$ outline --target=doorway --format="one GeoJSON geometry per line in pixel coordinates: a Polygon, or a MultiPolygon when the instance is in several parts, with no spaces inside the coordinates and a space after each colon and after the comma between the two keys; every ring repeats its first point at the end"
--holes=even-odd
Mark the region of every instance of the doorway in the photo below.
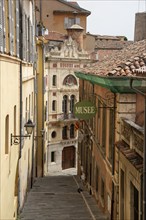
{"type": "Polygon", "coordinates": [[[69,146],[71,147],[65,147],[62,152],[62,169],[66,169],[75,167],[75,147],[73,146],[69,146]]]}

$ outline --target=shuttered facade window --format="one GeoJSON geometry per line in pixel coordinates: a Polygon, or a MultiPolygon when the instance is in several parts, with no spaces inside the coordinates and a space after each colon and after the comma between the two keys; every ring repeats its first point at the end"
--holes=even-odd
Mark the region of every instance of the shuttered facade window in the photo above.
{"type": "Polygon", "coordinates": [[[14,53],[14,4],[13,0],[8,0],[8,5],[9,19],[9,51],[10,55],[13,55],[14,53]]]}
{"type": "Polygon", "coordinates": [[[70,27],[74,24],[76,24],[80,25],[80,18],[79,17],[73,18],[75,17],[70,18],[72,17],[65,17],[64,20],[64,27],[65,29],[70,27]]]}
{"type": "Polygon", "coordinates": [[[0,52],[4,52],[6,50],[6,46],[5,33],[5,13],[4,0],[0,0],[0,52]]]}
{"type": "Polygon", "coordinates": [[[20,55],[19,45],[20,37],[20,32],[19,17],[19,1],[17,0],[15,0],[15,4],[16,10],[15,8],[16,12],[15,10],[16,16],[16,22],[15,20],[16,24],[16,36],[15,34],[16,38],[16,55],[19,59],[20,55]]]}

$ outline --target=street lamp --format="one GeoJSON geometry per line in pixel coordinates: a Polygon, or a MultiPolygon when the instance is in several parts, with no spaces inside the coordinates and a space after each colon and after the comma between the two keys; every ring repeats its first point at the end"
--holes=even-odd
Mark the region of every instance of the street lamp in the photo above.
{"type": "Polygon", "coordinates": [[[11,145],[15,144],[16,145],[20,143],[20,139],[23,137],[29,137],[29,139],[33,131],[33,129],[35,126],[35,124],[29,119],[25,124],[24,126],[26,129],[27,134],[25,135],[13,135],[11,132],[11,145]]]}

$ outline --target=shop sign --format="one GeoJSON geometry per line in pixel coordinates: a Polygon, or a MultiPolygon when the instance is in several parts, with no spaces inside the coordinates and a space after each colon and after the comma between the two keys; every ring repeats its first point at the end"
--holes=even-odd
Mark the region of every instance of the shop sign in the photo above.
{"type": "Polygon", "coordinates": [[[75,104],[74,109],[74,115],[76,118],[86,120],[91,119],[96,115],[97,109],[95,105],[91,102],[86,100],[79,102],[75,104]]]}

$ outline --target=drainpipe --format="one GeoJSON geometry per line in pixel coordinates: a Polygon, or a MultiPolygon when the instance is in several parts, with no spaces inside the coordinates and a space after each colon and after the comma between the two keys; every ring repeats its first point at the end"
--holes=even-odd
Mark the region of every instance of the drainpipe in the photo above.
{"type": "Polygon", "coordinates": [[[21,136],[23,135],[22,132],[22,48],[23,44],[22,39],[22,31],[23,33],[22,26],[22,9],[20,4],[20,0],[19,2],[20,16],[19,20],[20,18],[19,26],[20,24],[20,32],[19,36],[20,47],[19,51],[20,59],[19,76],[20,78],[19,77],[20,88],[19,92],[20,92],[19,102],[20,108],[20,120],[19,118],[20,122],[19,127],[20,141],[19,150],[18,167],[18,207],[17,211],[19,215],[20,209],[20,161],[21,157],[22,141],[21,136]]]}
{"type": "Polygon", "coordinates": [[[143,220],[146,220],[146,94],[139,90],[133,87],[133,80],[135,79],[130,79],[130,88],[136,92],[137,94],[141,94],[144,98],[144,139],[143,154],[143,220]]]}
{"type": "MultiPolygon", "coordinates": [[[[113,145],[112,150],[112,178],[114,178],[114,174],[115,158],[115,117],[116,101],[116,94],[114,94],[114,100],[113,115],[113,128],[112,141],[113,145]]],[[[112,193],[111,208],[111,220],[114,220],[114,199],[115,191],[114,182],[112,179],[112,193]]]]}

